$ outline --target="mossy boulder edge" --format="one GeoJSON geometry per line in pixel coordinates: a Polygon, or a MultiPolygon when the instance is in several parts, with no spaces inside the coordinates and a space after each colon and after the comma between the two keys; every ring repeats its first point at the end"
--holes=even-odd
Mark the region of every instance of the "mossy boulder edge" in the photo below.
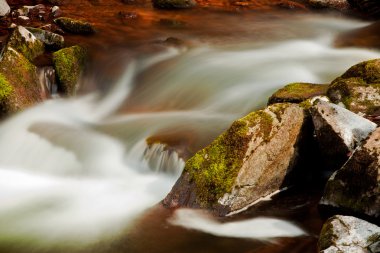
{"type": "Polygon", "coordinates": [[[82,73],[87,56],[87,51],[83,48],[79,46],[75,46],[71,47],[65,48],[53,53],[53,61],[59,83],[59,92],[71,96],[76,94],[78,81],[82,73]]]}
{"type": "Polygon", "coordinates": [[[306,119],[304,109],[297,104],[283,103],[270,106],[263,110],[254,112],[234,122],[228,130],[221,135],[208,146],[197,153],[187,161],[184,171],[172,190],[162,203],[169,208],[180,207],[205,208],[213,211],[220,215],[224,215],[247,207],[258,199],[279,190],[283,185],[285,176],[296,166],[299,154],[298,145],[303,127],[306,119]]]}

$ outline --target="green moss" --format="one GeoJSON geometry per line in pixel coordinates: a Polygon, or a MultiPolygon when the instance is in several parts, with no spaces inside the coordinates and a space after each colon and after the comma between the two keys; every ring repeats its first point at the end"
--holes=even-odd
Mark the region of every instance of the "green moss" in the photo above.
{"type": "Polygon", "coordinates": [[[44,45],[41,41],[37,39],[27,30],[23,27],[18,26],[15,30],[14,30],[9,39],[7,45],[9,47],[11,47],[22,54],[30,61],[31,61],[36,57],[44,53],[44,45]]]}
{"type": "Polygon", "coordinates": [[[374,59],[368,61],[362,62],[353,66],[346,71],[346,72],[340,77],[345,79],[353,77],[359,77],[363,79],[366,83],[380,83],[380,59],[374,59]]]}
{"type": "Polygon", "coordinates": [[[13,88],[9,83],[5,77],[1,74],[0,75],[0,103],[4,102],[12,93],[13,92],[13,88]]]}
{"type": "Polygon", "coordinates": [[[87,22],[70,18],[65,17],[61,17],[54,20],[54,22],[64,30],[71,33],[80,34],[91,34],[95,33],[95,30],[91,24],[87,22]]]}
{"type": "Polygon", "coordinates": [[[309,83],[291,83],[280,89],[273,94],[270,98],[268,104],[281,103],[281,102],[300,103],[312,97],[321,95],[325,95],[328,88],[328,85],[313,84],[309,83]]]}
{"type": "MultiPolygon", "coordinates": [[[[265,142],[270,140],[273,127],[273,116],[266,109],[248,114],[248,115],[234,122],[229,129],[215,140],[207,147],[197,153],[186,162],[185,171],[189,173],[191,180],[195,181],[197,192],[197,197],[201,205],[206,206],[215,202],[226,193],[231,192],[234,183],[240,169],[247,154],[248,146],[253,137],[260,138],[265,142]],[[250,130],[255,126],[255,131],[250,130]]],[[[279,113],[286,108],[286,105],[277,105],[271,107],[271,111],[279,113]]]]}
{"type": "Polygon", "coordinates": [[[86,50],[79,46],[72,46],[74,47],[65,48],[53,53],[53,61],[58,78],[60,85],[60,91],[66,94],[71,95],[75,95],[76,91],[76,86],[79,78],[84,67],[85,60],[87,55],[86,50]]]}

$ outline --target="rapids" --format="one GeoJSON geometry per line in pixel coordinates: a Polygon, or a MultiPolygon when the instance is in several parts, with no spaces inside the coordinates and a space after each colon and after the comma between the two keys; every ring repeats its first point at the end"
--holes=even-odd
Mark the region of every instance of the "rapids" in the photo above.
{"type": "MultiPolygon", "coordinates": [[[[236,43],[225,46],[200,43],[195,46],[182,48],[170,48],[158,54],[135,59],[127,64],[124,73],[106,94],[99,89],[75,98],[55,98],[22,112],[2,122],[0,128],[0,249],[9,252],[32,248],[42,250],[59,248],[61,252],[68,252],[77,247],[83,248],[101,242],[108,243],[116,238],[128,238],[130,234],[144,241],[144,233],[136,231],[143,221],[143,214],[158,203],[170,190],[184,166],[184,159],[203,147],[230,125],[233,120],[253,110],[263,107],[272,92],[290,82],[328,83],[352,65],[361,61],[380,57],[380,51],[355,48],[333,48],[333,39],[339,33],[366,25],[360,22],[341,18],[325,20],[319,17],[315,19],[298,20],[298,28],[304,22],[316,28],[316,34],[307,38],[302,37],[264,43],[236,43]],[[148,147],[146,139],[155,135],[168,135],[178,140],[178,145],[186,150],[183,156],[158,144],[148,147]]],[[[250,220],[230,224],[221,224],[202,216],[192,218],[167,214],[160,217],[161,212],[156,212],[156,219],[164,220],[168,217],[165,227],[177,225],[206,232],[221,237],[242,237],[241,230],[250,227],[253,231],[247,237],[261,239],[276,237],[290,237],[308,234],[304,229],[285,221],[260,218],[253,227],[250,220]],[[272,228],[260,234],[260,226],[272,228]],[[277,223],[285,227],[280,232],[276,227],[277,223]],[[225,227],[233,228],[224,232],[225,227]]],[[[162,248],[160,252],[171,252],[170,246],[162,248]]],[[[138,252],[127,247],[126,252],[138,252]]],[[[186,228],[179,232],[186,235],[186,228]]],[[[195,246],[193,252],[199,252],[195,246]]]]}

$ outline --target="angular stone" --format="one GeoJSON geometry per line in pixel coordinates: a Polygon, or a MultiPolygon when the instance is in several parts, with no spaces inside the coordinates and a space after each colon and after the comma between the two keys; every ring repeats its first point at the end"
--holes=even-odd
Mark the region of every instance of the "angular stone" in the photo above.
{"type": "Polygon", "coordinates": [[[61,28],[65,31],[70,33],[79,34],[91,34],[95,33],[95,30],[91,24],[87,22],[79,20],[77,20],[65,17],[59,17],[61,18],[54,19],[54,22],[61,28]]]}
{"type": "Polygon", "coordinates": [[[41,29],[35,28],[27,27],[27,31],[28,29],[35,37],[41,41],[48,47],[55,50],[58,49],[60,49],[64,47],[64,37],[55,33],[41,29]]]}
{"type": "Polygon", "coordinates": [[[324,85],[307,83],[291,83],[282,88],[277,91],[269,98],[268,105],[276,103],[282,103],[286,102],[293,103],[300,103],[308,99],[316,96],[325,95],[328,89],[328,85],[324,85]]]}
{"type": "Polygon", "coordinates": [[[299,144],[302,134],[302,130],[306,119],[304,109],[297,104],[283,104],[275,104],[263,110],[252,113],[234,122],[230,128],[216,139],[207,147],[197,153],[187,161],[184,171],[172,190],[163,201],[164,206],[171,208],[178,207],[207,208],[222,216],[247,207],[255,201],[262,197],[277,191],[283,186],[285,176],[297,165],[299,153],[299,144]]]}
{"type": "Polygon", "coordinates": [[[56,72],[58,77],[59,83],[59,91],[67,95],[71,96],[76,94],[78,81],[82,73],[87,55],[86,50],[79,46],[72,46],[74,47],[65,48],[53,53],[53,61],[56,72]]]}
{"type": "Polygon", "coordinates": [[[380,227],[363,220],[349,216],[336,215],[327,220],[322,229],[319,240],[318,245],[320,253],[351,253],[372,253],[379,252],[380,248],[380,227]]]}
{"type": "Polygon", "coordinates": [[[338,104],[339,103],[344,105],[348,109],[353,112],[367,115],[371,115],[374,112],[380,109],[380,58],[360,63],[352,67],[348,70],[340,77],[334,80],[329,87],[327,94],[331,101],[338,104]]]}
{"type": "Polygon", "coordinates": [[[380,217],[380,128],[377,128],[368,138],[361,147],[357,148],[349,159],[340,170],[336,171],[327,182],[323,196],[319,204],[330,206],[341,209],[347,212],[378,218],[380,217]]]}
{"type": "Polygon", "coordinates": [[[10,7],[7,2],[8,1],[2,0],[0,0],[0,16],[2,17],[8,15],[10,12],[10,7]]]}
{"type": "Polygon", "coordinates": [[[315,135],[317,139],[321,152],[328,167],[327,169],[334,171],[340,168],[348,160],[349,156],[361,143],[364,140],[376,129],[377,125],[374,123],[352,112],[334,104],[325,101],[317,100],[314,105],[310,108],[315,130],[315,135]]]}
{"type": "Polygon", "coordinates": [[[15,28],[10,37],[7,44],[10,47],[21,53],[30,61],[31,61],[36,57],[44,53],[44,44],[39,40],[30,32],[25,28],[21,26],[19,26],[15,28]]]}

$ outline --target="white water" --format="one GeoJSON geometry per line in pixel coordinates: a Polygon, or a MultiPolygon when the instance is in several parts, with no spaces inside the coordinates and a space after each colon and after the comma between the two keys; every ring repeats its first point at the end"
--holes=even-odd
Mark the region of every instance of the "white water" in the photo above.
{"type": "Polygon", "coordinates": [[[295,225],[292,224],[283,220],[271,218],[262,218],[264,217],[242,220],[244,221],[236,221],[225,223],[220,223],[214,218],[199,210],[183,209],[179,209],[174,212],[173,218],[169,219],[169,223],[189,229],[197,230],[217,236],[256,239],[270,241],[277,237],[294,237],[307,235],[307,233],[295,225]]]}
{"type": "MultiPolygon", "coordinates": [[[[31,243],[45,245],[65,243],[84,244],[116,235],[133,224],[134,219],[162,199],[170,190],[184,163],[175,155],[166,153],[160,154],[160,147],[153,150],[146,150],[145,139],[155,133],[163,131],[191,130],[191,141],[203,145],[211,140],[237,118],[251,110],[262,107],[272,92],[287,83],[296,81],[326,83],[338,76],[350,66],[363,60],[380,57],[378,52],[361,49],[333,49],[330,44],[333,34],[361,25],[350,21],[337,20],[336,26],[318,21],[325,30],[321,36],[307,40],[294,40],[271,44],[233,49],[217,49],[204,46],[180,53],[175,51],[130,65],[125,74],[106,97],[100,98],[96,93],[73,99],[52,100],[12,117],[0,125],[0,243],[31,243]],[[145,112],[120,115],[115,112],[125,100],[129,103],[149,109],[160,108],[161,112],[145,112]],[[145,78],[138,84],[146,87],[136,93],[130,93],[136,76],[143,73],[145,78]],[[158,173],[148,165],[170,173],[158,173]]],[[[219,236],[243,236],[233,229],[219,236]]],[[[272,237],[276,233],[271,230],[264,237],[272,237]]],[[[199,219],[200,223],[208,224],[210,221],[199,219]]],[[[220,226],[213,224],[213,231],[220,226]]]]}

